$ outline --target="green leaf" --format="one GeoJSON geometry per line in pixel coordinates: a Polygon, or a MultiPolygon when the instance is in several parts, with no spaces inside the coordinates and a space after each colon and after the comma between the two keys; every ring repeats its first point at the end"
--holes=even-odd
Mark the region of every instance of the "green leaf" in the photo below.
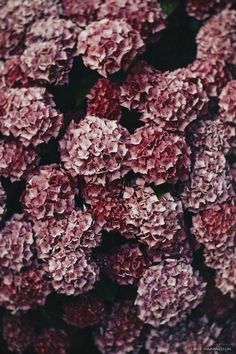
{"type": "Polygon", "coordinates": [[[178,7],[180,5],[181,1],[182,0],[161,0],[161,7],[163,11],[164,11],[167,16],[171,15],[178,7]]]}

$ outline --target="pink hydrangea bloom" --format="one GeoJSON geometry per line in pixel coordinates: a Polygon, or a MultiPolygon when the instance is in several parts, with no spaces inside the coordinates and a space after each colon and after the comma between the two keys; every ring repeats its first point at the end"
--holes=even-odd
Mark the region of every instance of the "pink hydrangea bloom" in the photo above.
{"type": "Polygon", "coordinates": [[[98,19],[108,18],[112,20],[119,19],[123,19],[127,21],[133,29],[137,31],[141,36],[144,42],[149,41],[156,41],[158,38],[161,30],[165,29],[166,25],[166,21],[165,20],[166,16],[162,10],[160,4],[154,0],[119,0],[118,2],[115,0],[106,0],[104,4],[99,7],[98,15],[98,19]]]}
{"type": "Polygon", "coordinates": [[[101,119],[97,117],[89,115],[79,123],[72,122],[68,128],[64,137],[60,142],[61,154],[61,159],[64,164],[65,169],[74,175],[79,175],[83,176],[86,182],[90,182],[95,181],[99,183],[104,184],[107,178],[110,181],[121,178],[129,169],[123,165],[129,150],[126,147],[129,137],[129,133],[115,121],[111,121],[107,119],[101,119]]]}
{"type": "Polygon", "coordinates": [[[124,354],[132,352],[136,347],[143,327],[143,323],[138,319],[137,315],[137,311],[135,307],[129,302],[125,302],[123,303],[118,303],[114,305],[111,313],[105,319],[95,334],[95,342],[99,350],[104,354],[124,354]]]}
{"type": "Polygon", "coordinates": [[[88,100],[88,106],[87,113],[90,115],[113,120],[120,120],[121,116],[121,110],[119,100],[120,93],[120,89],[118,85],[109,81],[108,79],[103,78],[98,80],[96,84],[93,87],[90,92],[87,96],[88,100]]]}
{"type": "Polygon", "coordinates": [[[236,104],[235,100],[236,90],[236,80],[232,80],[225,86],[221,93],[219,97],[220,114],[222,118],[223,121],[227,123],[232,123],[236,124],[236,104]]]}
{"type": "Polygon", "coordinates": [[[130,155],[127,161],[127,165],[136,173],[141,173],[147,182],[148,183],[152,182],[157,185],[167,182],[171,183],[175,183],[179,180],[183,181],[187,181],[190,168],[190,150],[183,137],[167,132],[154,125],[147,125],[138,129],[137,129],[130,139],[130,143],[128,145],[130,155]]]}
{"type": "Polygon", "coordinates": [[[38,336],[34,342],[34,347],[38,354],[69,354],[70,350],[70,341],[68,336],[64,330],[60,330],[52,328],[50,328],[42,331],[38,336]]]}
{"type": "Polygon", "coordinates": [[[192,269],[191,265],[172,259],[167,259],[158,265],[155,265],[147,269],[144,273],[140,281],[138,289],[138,294],[135,303],[139,309],[139,318],[144,322],[156,327],[165,324],[172,326],[185,319],[190,312],[202,301],[205,289],[205,285],[199,276],[197,272],[192,269]]]}
{"type": "Polygon", "coordinates": [[[81,295],[72,300],[67,301],[63,307],[63,311],[64,313],[63,317],[64,321],[68,324],[82,329],[91,326],[95,325],[101,322],[105,315],[106,311],[104,302],[96,296],[91,293],[81,295]]]}
{"type": "Polygon", "coordinates": [[[222,11],[226,6],[231,4],[233,0],[187,0],[186,3],[186,8],[188,15],[195,17],[198,21],[203,21],[215,14],[216,14],[222,11]]]}
{"type": "Polygon", "coordinates": [[[62,116],[55,108],[55,104],[52,99],[52,96],[43,88],[21,88],[19,89],[5,89],[0,90],[1,103],[0,104],[0,129],[1,133],[7,136],[12,135],[20,141],[23,145],[28,146],[29,144],[36,145],[49,141],[51,137],[57,137],[57,136],[62,125],[62,116]]]}
{"type": "Polygon", "coordinates": [[[26,187],[22,197],[23,206],[26,214],[30,220],[40,220],[55,217],[61,217],[73,211],[75,204],[74,198],[77,191],[75,179],[72,177],[58,165],[54,164],[55,165],[46,165],[41,167],[28,177],[26,187]]]}
{"type": "Polygon", "coordinates": [[[43,17],[52,16],[57,17],[59,12],[59,1],[49,0],[12,0],[6,2],[5,6],[1,7],[0,20],[0,48],[0,56],[7,57],[22,50],[24,37],[27,28],[36,20],[43,17]]]}
{"type": "Polygon", "coordinates": [[[146,256],[142,253],[140,247],[137,245],[130,245],[126,244],[121,247],[108,258],[108,267],[107,272],[109,277],[111,277],[114,281],[120,285],[136,284],[137,282],[142,276],[145,270],[148,265],[148,260],[146,256]]]}
{"type": "Polygon", "coordinates": [[[25,220],[24,216],[19,214],[15,214],[11,220],[7,221],[4,227],[0,232],[0,268],[1,266],[0,274],[3,269],[7,269],[13,271],[20,271],[24,267],[31,264],[34,253],[34,235],[31,223],[25,220]]]}
{"type": "Polygon", "coordinates": [[[77,55],[82,55],[84,64],[91,69],[96,70],[102,75],[106,77],[109,74],[113,74],[123,68],[125,72],[135,58],[144,48],[144,44],[138,32],[131,27],[126,21],[121,19],[112,21],[108,19],[104,19],[99,21],[96,21],[87,26],[85,30],[81,32],[78,38],[77,51],[77,55]]]}
{"type": "Polygon", "coordinates": [[[6,193],[2,186],[1,181],[0,184],[0,219],[2,218],[6,210],[6,193]]]}
{"type": "Polygon", "coordinates": [[[225,60],[230,64],[236,65],[236,57],[235,53],[236,43],[236,31],[235,27],[236,15],[236,11],[226,9],[206,22],[204,26],[200,29],[197,35],[196,40],[198,45],[197,56],[199,58],[207,58],[209,54],[218,54],[221,58],[225,60]]]}
{"type": "Polygon", "coordinates": [[[79,27],[83,28],[87,26],[89,24],[97,19],[97,12],[103,1],[104,0],[84,0],[81,2],[76,1],[78,0],[62,0],[63,11],[63,15],[75,22],[79,27]]]}
{"type": "Polygon", "coordinates": [[[9,177],[13,182],[20,179],[25,177],[27,173],[31,172],[35,168],[38,161],[37,153],[35,149],[31,147],[25,148],[21,143],[16,140],[9,141],[1,140],[0,143],[0,173],[2,176],[9,177]]]}
{"type": "Polygon", "coordinates": [[[99,270],[96,264],[90,260],[89,256],[85,254],[82,249],[72,252],[68,252],[64,250],[60,250],[56,253],[51,256],[45,264],[45,268],[50,276],[52,285],[56,292],[61,294],[72,295],[78,295],[86,292],[92,289],[95,283],[98,279],[99,270]]]}
{"type": "Polygon", "coordinates": [[[52,291],[50,283],[47,277],[45,272],[42,267],[36,264],[33,264],[28,267],[23,268],[20,272],[7,271],[0,275],[0,304],[8,310],[15,314],[18,310],[25,311],[36,308],[38,306],[42,306],[45,304],[47,297],[52,291]]]}
{"type": "Polygon", "coordinates": [[[0,89],[4,88],[21,87],[28,87],[30,84],[29,80],[25,74],[22,70],[21,63],[21,56],[19,55],[15,55],[10,57],[3,63],[3,64],[0,68],[0,89]]]}
{"type": "Polygon", "coordinates": [[[59,220],[53,218],[35,222],[33,228],[34,228],[36,243],[37,254],[38,258],[46,260],[56,253],[64,250],[73,252],[80,248],[84,248],[86,250],[98,246],[101,240],[101,229],[95,221],[90,212],[78,210],[78,211],[73,210],[70,214],[63,217],[59,220]]]}

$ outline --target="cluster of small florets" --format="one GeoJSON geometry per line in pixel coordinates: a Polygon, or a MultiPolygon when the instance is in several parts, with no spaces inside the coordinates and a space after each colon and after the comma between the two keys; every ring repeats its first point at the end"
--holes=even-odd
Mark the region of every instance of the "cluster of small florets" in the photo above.
{"type": "Polygon", "coordinates": [[[145,61],[149,56],[141,55],[160,39],[168,24],[162,5],[165,1],[147,0],[0,0],[0,311],[4,313],[0,326],[4,341],[0,340],[0,353],[3,345],[10,351],[21,354],[30,347],[38,354],[69,354],[74,341],[72,333],[79,334],[78,342],[89,339],[85,345],[94,346],[103,354],[139,354],[145,348],[149,354],[199,354],[228,337],[232,347],[234,319],[224,320],[235,306],[236,292],[236,159],[236,13],[230,0],[186,1],[187,14],[202,22],[196,38],[197,58],[188,66],[170,71],[160,71],[145,61]],[[83,83],[89,84],[90,77],[96,77],[80,103],[80,92],[71,92],[77,79],[83,95],[83,83]],[[61,97],[66,88],[76,106],[69,109],[61,97]],[[60,319],[48,311],[55,297],[60,319]],[[231,333],[225,334],[224,323],[231,333]],[[37,323],[38,316],[44,318],[37,323]]]}

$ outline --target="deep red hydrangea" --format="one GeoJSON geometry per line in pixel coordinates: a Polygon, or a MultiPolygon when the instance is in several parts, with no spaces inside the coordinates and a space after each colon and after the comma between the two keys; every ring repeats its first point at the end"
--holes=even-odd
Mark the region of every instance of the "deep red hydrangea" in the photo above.
{"type": "Polygon", "coordinates": [[[166,22],[165,20],[166,16],[162,10],[160,4],[154,0],[121,0],[118,2],[115,0],[106,0],[105,3],[100,6],[98,13],[98,19],[108,18],[112,20],[123,19],[127,21],[133,29],[137,31],[141,36],[144,42],[149,41],[156,41],[161,33],[159,32],[166,28],[166,22]]]}
{"type": "Polygon", "coordinates": [[[137,282],[142,276],[145,270],[148,265],[148,260],[146,256],[142,252],[139,246],[134,244],[134,245],[125,244],[121,247],[113,254],[109,257],[107,273],[114,281],[120,285],[136,284],[137,282]]]}
{"type": "Polygon", "coordinates": [[[2,186],[1,181],[0,184],[0,221],[3,216],[6,210],[6,193],[2,186]]]}
{"type": "Polygon", "coordinates": [[[72,300],[67,301],[63,307],[63,311],[64,313],[63,317],[64,321],[68,324],[82,329],[88,327],[95,325],[99,323],[103,320],[106,313],[105,303],[101,299],[94,295],[90,293],[78,296],[72,300]]]}
{"type": "Polygon", "coordinates": [[[198,45],[197,56],[199,58],[207,58],[209,54],[215,54],[219,55],[222,59],[226,60],[229,64],[236,65],[236,57],[235,53],[236,43],[236,30],[235,26],[236,18],[236,11],[226,9],[206,22],[204,26],[201,27],[197,35],[196,40],[198,45]]]}
{"type": "Polygon", "coordinates": [[[107,316],[95,334],[95,342],[99,350],[104,354],[124,354],[128,353],[133,352],[138,344],[139,338],[143,327],[143,323],[138,319],[137,315],[137,311],[133,304],[129,302],[125,302],[123,303],[118,303],[114,305],[111,314],[107,316]]]}
{"type": "Polygon", "coordinates": [[[21,63],[21,56],[19,55],[15,55],[10,57],[9,57],[3,64],[0,68],[0,89],[4,88],[21,87],[28,87],[30,84],[29,80],[25,74],[22,70],[21,63]]]}
{"type": "Polygon", "coordinates": [[[48,142],[52,137],[57,137],[57,136],[62,125],[62,120],[63,116],[55,109],[55,104],[52,99],[52,95],[46,92],[45,88],[22,88],[18,89],[4,89],[0,90],[1,103],[0,104],[0,129],[1,133],[7,136],[12,135],[18,139],[23,145],[28,146],[29,144],[36,145],[44,142],[48,142]]]}
{"type": "Polygon", "coordinates": [[[35,168],[38,161],[38,157],[35,149],[30,147],[26,148],[19,142],[15,140],[10,141],[6,140],[0,140],[0,174],[5,177],[9,177],[11,181],[15,181],[20,179],[26,176],[26,174],[33,170],[35,168]]]}
{"type": "Polygon", "coordinates": [[[186,3],[186,10],[189,16],[195,17],[198,21],[203,21],[215,14],[216,14],[222,11],[227,5],[231,5],[232,4],[232,0],[187,0],[186,3]]]}
{"type": "Polygon", "coordinates": [[[219,105],[220,107],[220,114],[222,118],[223,121],[227,123],[232,123],[236,124],[236,104],[235,100],[236,90],[236,80],[232,80],[225,86],[220,95],[219,105]]]}
{"type": "MultiPolygon", "coordinates": [[[[168,353],[175,354],[187,354],[192,353],[201,354],[205,348],[212,348],[217,346],[218,341],[222,328],[216,323],[210,323],[205,316],[193,321],[181,322],[183,323],[179,324],[174,328],[167,327],[163,327],[160,329],[152,329],[147,339],[145,347],[149,354],[164,354],[168,353]]],[[[209,353],[214,354],[214,349],[209,351],[209,353]]],[[[219,348],[223,347],[221,345],[219,348]]]]}
{"type": "Polygon", "coordinates": [[[191,183],[189,189],[187,186],[185,193],[184,199],[186,199],[186,206],[191,210],[196,211],[208,208],[213,204],[223,202],[230,198],[234,194],[232,186],[232,178],[230,175],[225,157],[222,152],[214,151],[201,151],[196,157],[195,163],[191,175],[191,183]]]}
{"type": "Polygon", "coordinates": [[[92,88],[90,92],[87,96],[88,102],[88,106],[87,111],[89,115],[96,116],[100,118],[104,118],[114,120],[120,120],[121,116],[121,109],[119,101],[120,95],[120,89],[118,85],[108,80],[109,79],[101,78],[97,82],[92,88]]]}
{"type": "Polygon", "coordinates": [[[60,250],[49,258],[45,266],[51,279],[51,282],[53,287],[57,293],[69,295],[78,295],[86,292],[92,289],[95,283],[98,279],[99,270],[95,263],[91,261],[89,257],[81,249],[73,252],[67,252],[64,250],[60,250]]]}
{"type": "Polygon", "coordinates": [[[164,244],[170,244],[174,239],[176,234],[181,228],[182,205],[181,205],[180,201],[176,200],[168,193],[159,198],[155,194],[153,189],[144,185],[144,180],[138,178],[133,187],[126,187],[124,191],[124,199],[126,212],[125,215],[125,222],[129,229],[133,229],[138,241],[148,246],[148,248],[159,248],[164,244]]]}
{"type": "Polygon", "coordinates": [[[154,86],[158,85],[161,81],[165,80],[165,75],[153,67],[149,65],[144,61],[139,61],[131,67],[130,71],[124,83],[121,87],[120,101],[121,105],[129,109],[136,109],[141,112],[145,110],[146,103],[151,95],[154,86]]]}
{"type": "Polygon", "coordinates": [[[30,264],[32,260],[34,253],[34,236],[32,227],[31,223],[25,220],[24,216],[19,214],[15,214],[11,220],[7,221],[4,227],[0,232],[0,274],[3,269],[7,270],[8,268],[12,271],[20,271],[24,267],[30,264]]]}
{"type": "Polygon", "coordinates": [[[232,79],[232,75],[225,62],[219,55],[215,54],[210,54],[204,59],[197,59],[191,64],[187,67],[187,71],[189,71],[189,77],[196,79],[201,79],[202,84],[204,90],[210,98],[218,98],[219,95],[224,86],[232,79]]]}
{"type": "Polygon", "coordinates": [[[69,126],[64,137],[60,142],[61,154],[61,159],[64,164],[65,169],[74,175],[79,175],[83,176],[86,182],[95,182],[105,184],[106,178],[110,181],[121,178],[129,169],[124,164],[124,160],[127,158],[128,150],[126,146],[129,139],[129,134],[127,130],[121,126],[115,121],[111,121],[107,119],[101,119],[97,117],[89,115],[79,123],[72,122],[69,126]]]}
{"type": "Polygon", "coordinates": [[[14,313],[20,310],[25,311],[36,308],[38,306],[42,306],[45,304],[47,297],[52,291],[50,283],[47,277],[45,272],[40,265],[32,264],[31,266],[23,268],[20,272],[7,271],[0,275],[0,304],[8,310],[14,313]]]}
{"type": "Polygon", "coordinates": [[[185,67],[168,73],[168,71],[161,81],[152,88],[150,96],[147,97],[147,101],[143,110],[144,114],[141,119],[145,122],[150,122],[171,131],[184,131],[188,124],[199,117],[203,116],[207,111],[209,100],[205,91],[203,83],[200,78],[192,78],[189,72],[185,67]]]}
{"type": "Polygon", "coordinates": [[[225,155],[233,148],[236,143],[236,132],[235,127],[229,125],[224,122],[220,116],[215,117],[206,117],[206,119],[198,120],[194,122],[189,128],[189,136],[188,140],[190,144],[192,149],[196,152],[203,151],[214,151],[223,152],[225,155]]]}
{"type": "Polygon", "coordinates": [[[127,164],[135,173],[141,173],[148,184],[152,182],[157,185],[167,182],[170,183],[175,183],[179,180],[183,181],[187,181],[190,168],[190,150],[183,137],[167,132],[154,125],[147,125],[138,129],[137,129],[130,139],[130,143],[128,145],[130,155],[127,164]]]}
{"type": "Polygon", "coordinates": [[[2,329],[2,334],[5,341],[7,345],[7,349],[11,352],[19,353],[20,354],[24,352],[27,348],[31,346],[35,338],[36,333],[35,328],[35,324],[28,315],[23,314],[9,317],[11,316],[6,316],[3,318],[2,329]]]}
{"type": "Polygon", "coordinates": [[[43,17],[52,16],[57,17],[59,12],[59,1],[49,0],[11,0],[6,2],[5,6],[1,7],[0,20],[0,48],[0,56],[7,57],[15,53],[22,51],[24,38],[25,33],[27,28],[36,20],[43,17]]]}
{"type": "Polygon", "coordinates": [[[144,273],[140,281],[138,289],[138,294],[135,303],[139,309],[139,318],[146,323],[156,327],[165,324],[172,326],[185,319],[190,312],[202,301],[205,289],[205,285],[199,276],[198,272],[194,271],[190,265],[174,259],[167,259],[159,264],[148,268],[144,273]]]}
{"type": "Polygon", "coordinates": [[[78,0],[62,0],[63,12],[64,16],[69,18],[73,21],[80,27],[84,28],[85,27],[89,24],[97,19],[97,12],[103,1],[104,0],[84,0],[81,2],[76,1],[78,0]]]}
{"type": "Polygon", "coordinates": [[[87,26],[85,30],[81,32],[78,38],[77,51],[77,55],[82,55],[84,64],[91,69],[96,70],[103,76],[107,77],[108,74],[113,74],[123,68],[125,72],[135,58],[144,48],[144,44],[138,32],[135,30],[123,19],[115,20],[103,19],[105,20],[96,21],[87,26]]]}
{"type": "Polygon", "coordinates": [[[71,176],[58,165],[55,164],[51,165],[45,165],[36,170],[28,177],[25,190],[23,194],[22,199],[24,210],[29,219],[34,220],[40,220],[55,217],[61,217],[72,212],[75,206],[75,194],[77,193],[76,182],[71,176]]]}
{"type": "Polygon", "coordinates": [[[70,350],[70,343],[69,338],[67,334],[64,330],[60,330],[52,328],[48,328],[48,329],[43,330],[38,336],[34,342],[34,347],[37,353],[38,354],[69,354],[70,350]]]}
{"type": "Polygon", "coordinates": [[[98,246],[101,240],[101,229],[95,221],[92,215],[88,211],[74,210],[69,215],[57,220],[53,218],[46,220],[38,221],[34,223],[34,229],[36,242],[37,256],[41,259],[48,259],[54,254],[61,250],[65,250],[73,252],[80,248],[89,249],[98,246]]]}

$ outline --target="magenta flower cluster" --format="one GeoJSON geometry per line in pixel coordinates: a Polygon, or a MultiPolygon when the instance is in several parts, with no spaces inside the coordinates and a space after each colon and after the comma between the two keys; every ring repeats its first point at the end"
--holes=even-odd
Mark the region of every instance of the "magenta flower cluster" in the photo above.
{"type": "MultiPolygon", "coordinates": [[[[0,193],[0,304],[5,311],[2,323],[2,335],[8,351],[20,354],[32,346],[37,354],[70,354],[71,340],[66,328],[71,326],[82,330],[90,327],[95,346],[103,354],[142,353],[143,348],[150,354],[201,354],[204,350],[227,340],[232,347],[234,338],[216,318],[230,313],[236,298],[236,186],[235,163],[231,163],[236,152],[236,10],[231,9],[231,0],[186,1],[187,14],[203,22],[196,39],[197,49],[196,60],[187,66],[170,71],[160,71],[144,61],[142,55],[150,45],[157,43],[168,24],[167,17],[158,0],[57,0],[2,0],[0,4],[0,193]],[[70,118],[56,104],[51,88],[69,86],[72,67],[79,56],[86,70],[96,71],[98,79],[85,98],[87,103],[81,115],[70,118]],[[60,305],[60,320],[66,325],[62,328],[49,325],[39,331],[31,312],[42,308],[54,294],[65,299],[60,305]],[[41,149],[52,142],[57,142],[59,160],[45,163],[41,157],[41,149]],[[105,280],[117,287],[119,294],[112,302],[96,290],[105,280]],[[22,186],[18,210],[11,213],[9,189],[18,184],[22,186]],[[134,110],[138,117],[134,131],[126,128],[123,120],[124,110],[129,118],[134,110]],[[213,317],[206,304],[212,286],[212,305],[217,308],[213,317]],[[133,288],[136,294],[130,299],[119,295],[127,288],[133,288]],[[196,258],[203,248],[204,270],[197,266],[196,258]],[[120,240],[114,247],[105,245],[109,238],[120,240]],[[124,80],[113,79],[121,70],[124,74],[124,80]]],[[[234,330],[236,321],[234,316],[228,316],[227,328],[234,330]]]]}

